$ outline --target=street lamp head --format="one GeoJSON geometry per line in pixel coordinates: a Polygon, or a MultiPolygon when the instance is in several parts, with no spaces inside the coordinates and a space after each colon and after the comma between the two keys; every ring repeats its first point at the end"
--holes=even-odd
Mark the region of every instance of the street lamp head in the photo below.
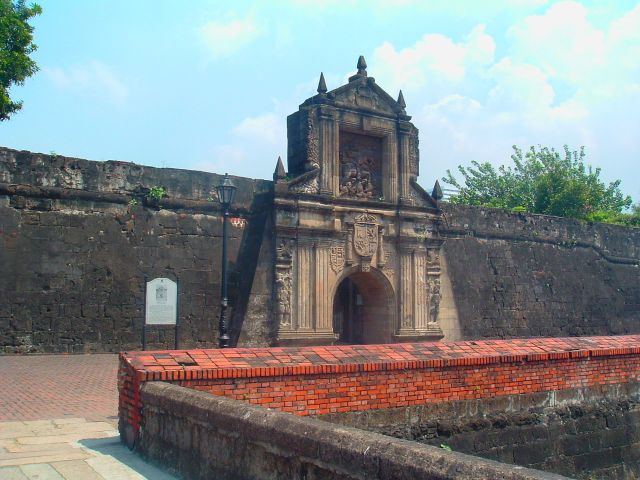
{"type": "Polygon", "coordinates": [[[232,182],[227,173],[226,172],[222,183],[216,187],[218,198],[223,208],[228,208],[234,202],[235,195],[237,188],[232,182]]]}

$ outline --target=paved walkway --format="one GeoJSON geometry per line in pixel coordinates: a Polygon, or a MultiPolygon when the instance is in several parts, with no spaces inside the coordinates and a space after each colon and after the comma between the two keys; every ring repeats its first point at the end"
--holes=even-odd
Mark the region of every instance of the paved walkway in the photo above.
{"type": "Polygon", "coordinates": [[[146,463],[120,443],[117,430],[117,356],[104,354],[85,355],[0,356],[0,480],[175,480],[173,477],[146,463]]]}
{"type": "Polygon", "coordinates": [[[44,355],[22,356],[0,356],[0,421],[11,420],[33,420],[71,417],[82,417],[92,420],[112,420],[117,422],[117,376],[118,360],[116,354],[93,354],[91,355],[44,355]]]}

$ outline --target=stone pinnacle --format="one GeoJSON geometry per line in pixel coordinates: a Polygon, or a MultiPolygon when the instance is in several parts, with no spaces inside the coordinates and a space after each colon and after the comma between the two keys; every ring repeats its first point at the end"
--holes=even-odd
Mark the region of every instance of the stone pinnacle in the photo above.
{"type": "Polygon", "coordinates": [[[367,65],[363,55],[360,55],[358,60],[357,65],[358,73],[360,74],[364,73],[366,74],[367,65]]]}
{"type": "Polygon", "coordinates": [[[286,178],[286,173],[280,156],[279,155],[277,162],[276,168],[274,172],[273,177],[274,181],[283,180],[286,178]]]}
{"type": "Polygon", "coordinates": [[[397,101],[398,105],[403,109],[407,108],[406,107],[406,105],[402,91],[401,89],[399,92],[399,95],[397,101]]]}
{"type": "Polygon", "coordinates": [[[322,72],[321,73],[317,89],[317,91],[319,94],[323,94],[327,93],[327,88],[326,84],[325,79],[322,72]]]}
{"type": "Polygon", "coordinates": [[[437,201],[438,201],[443,198],[443,193],[438,180],[436,180],[432,193],[432,197],[437,201]]]}

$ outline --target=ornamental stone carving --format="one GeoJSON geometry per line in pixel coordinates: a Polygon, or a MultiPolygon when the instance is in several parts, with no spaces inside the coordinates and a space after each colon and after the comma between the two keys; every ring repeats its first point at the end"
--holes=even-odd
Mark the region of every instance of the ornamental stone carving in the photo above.
{"type": "Polygon", "coordinates": [[[348,83],[332,90],[327,87],[324,77],[320,78],[316,95],[304,101],[297,111],[287,117],[287,171],[281,161],[277,163],[274,179],[275,265],[273,298],[278,344],[310,345],[341,342],[360,343],[383,343],[440,339],[443,335],[437,322],[440,294],[438,253],[442,242],[438,232],[441,214],[436,201],[415,182],[419,169],[418,131],[407,114],[404,96],[400,93],[396,101],[367,74],[365,59],[359,58],[356,74],[349,77],[348,83]]]}
{"type": "Polygon", "coordinates": [[[342,246],[332,246],[329,251],[329,255],[330,263],[332,269],[335,273],[339,273],[344,267],[345,262],[344,247],[342,246]]]}
{"type": "Polygon", "coordinates": [[[314,122],[313,116],[310,112],[307,117],[307,161],[308,169],[315,169],[319,168],[319,157],[318,138],[314,122]]]}
{"type": "Polygon", "coordinates": [[[374,217],[365,214],[357,217],[354,224],[353,245],[355,252],[362,257],[371,257],[376,253],[378,245],[378,226],[374,217]]]}
{"type": "Polygon", "coordinates": [[[339,152],[340,174],[340,196],[363,199],[376,198],[381,197],[381,155],[382,147],[381,140],[378,138],[344,132],[340,132],[340,148],[339,152]]]}
{"type": "Polygon", "coordinates": [[[276,246],[277,258],[280,261],[291,261],[293,253],[294,245],[294,239],[281,239],[277,247],[276,246]]]}
{"type": "Polygon", "coordinates": [[[277,303],[276,308],[278,321],[281,327],[284,326],[290,326],[291,322],[291,274],[289,270],[279,270],[276,274],[276,287],[277,303]]]}

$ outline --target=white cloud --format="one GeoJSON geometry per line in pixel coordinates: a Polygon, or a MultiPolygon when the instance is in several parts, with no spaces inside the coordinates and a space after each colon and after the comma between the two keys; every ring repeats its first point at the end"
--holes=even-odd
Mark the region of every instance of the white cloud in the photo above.
{"type": "Polygon", "coordinates": [[[59,88],[72,91],[79,91],[98,96],[106,96],[110,100],[122,105],[128,96],[128,88],[124,83],[117,75],[110,66],[98,61],[92,61],[86,64],[73,66],[68,68],[54,67],[44,67],[43,70],[52,82],[59,88]]]}
{"type": "Polygon", "coordinates": [[[385,42],[374,51],[372,71],[379,72],[380,80],[393,91],[401,88],[405,91],[418,90],[430,84],[445,84],[458,83],[464,80],[467,68],[485,65],[493,61],[495,50],[495,43],[492,37],[485,33],[485,25],[477,25],[467,36],[464,42],[457,43],[447,36],[436,33],[426,34],[413,45],[399,51],[389,42],[385,42]]]}
{"type": "Polygon", "coordinates": [[[202,39],[215,58],[224,57],[232,55],[256,39],[261,33],[253,18],[248,17],[244,19],[234,20],[227,22],[211,21],[200,27],[200,34],[202,39]]]}
{"type": "Polygon", "coordinates": [[[279,145],[286,136],[286,123],[285,116],[271,112],[252,117],[248,117],[243,120],[232,130],[234,134],[246,140],[263,142],[272,145],[279,145]]]}
{"type": "Polygon", "coordinates": [[[191,168],[197,170],[216,173],[227,172],[237,172],[246,160],[246,152],[241,147],[230,144],[226,144],[213,147],[210,154],[209,158],[203,159],[194,163],[191,168]]]}
{"type": "Polygon", "coordinates": [[[607,167],[602,171],[612,179],[640,175],[637,158],[640,153],[640,140],[637,133],[640,117],[640,4],[612,21],[604,22],[584,5],[573,1],[560,1],[546,8],[539,14],[520,17],[506,33],[507,47],[504,54],[496,59],[496,42],[483,25],[478,25],[460,39],[428,32],[407,48],[397,49],[391,42],[384,42],[375,50],[370,73],[378,77],[378,82],[392,94],[402,87],[408,102],[408,109],[420,129],[423,164],[421,181],[427,187],[447,169],[475,160],[492,162],[497,165],[508,162],[512,144],[524,147],[540,144],[560,148],[565,144],[575,148],[585,144],[590,164],[607,167]]]}
{"type": "Polygon", "coordinates": [[[488,93],[488,103],[497,109],[510,110],[522,109],[536,111],[546,108],[552,105],[555,95],[554,90],[548,82],[546,74],[538,67],[528,64],[516,64],[509,58],[504,58],[489,69],[488,73],[495,81],[495,85],[488,93]]]}
{"type": "Polygon", "coordinates": [[[549,74],[568,81],[579,84],[590,78],[607,63],[606,34],[592,25],[588,18],[588,10],[584,5],[571,1],[564,1],[551,6],[544,14],[526,17],[523,21],[513,26],[508,33],[513,42],[512,55],[534,64],[549,74]]]}

